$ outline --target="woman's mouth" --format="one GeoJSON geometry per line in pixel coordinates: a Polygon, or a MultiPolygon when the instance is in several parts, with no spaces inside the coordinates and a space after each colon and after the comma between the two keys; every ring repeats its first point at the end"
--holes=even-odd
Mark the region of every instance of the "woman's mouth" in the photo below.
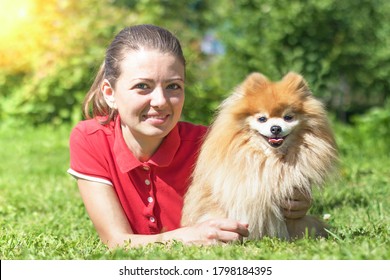
{"type": "Polygon", "coordinates": [[[159,125],[164,124],[170,115],[168,114],[147,114],[142,116],[143,121],[145,121],[151,124],[155,125],[159,125]]]}

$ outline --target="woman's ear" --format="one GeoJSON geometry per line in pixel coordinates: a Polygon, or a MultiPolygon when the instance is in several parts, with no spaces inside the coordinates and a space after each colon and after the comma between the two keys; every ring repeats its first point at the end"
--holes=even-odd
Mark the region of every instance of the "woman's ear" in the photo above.
{"type": "Polygon", "coordinates": [[[101,86],[101,90],[103,94],[105,100],[108,106],[112,109],[117,109],[115,98],[114,90],[111,85],[109,81],[106,79],[105,78],[101,86]]]}

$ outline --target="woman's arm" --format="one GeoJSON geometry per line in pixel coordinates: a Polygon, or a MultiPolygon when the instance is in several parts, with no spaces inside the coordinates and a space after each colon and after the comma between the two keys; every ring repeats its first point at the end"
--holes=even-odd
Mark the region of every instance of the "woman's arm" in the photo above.
{"type": "Polygon", "coordinates": [[[144,235],[134,234],[122,208],[113,187],[105,184],[79,179],[78,180],[78,186],[87,211],[101,239],[109,248],[113,248],[125,245],[128,240],[131,247],[157,242],[163,242],[175,239],[184,243],[207,244],[212,244],[218,242],[227,242],[241,239],[244,236],[248,236],[248,225],[244,224],[228,219],[211,220],[194,226],[181,228],[175,230],[154,235],[144,235]]]}
{"type": "Polygon", "coordinates": [[[86,209],[97,231],[102,242],[109,246],[111,248],[121,245],[128,239],[133,232],[122,208],[113,187],[102,183],[93,182],[88,180],[78,179],[77,181],[80,193],[86,209]]]}

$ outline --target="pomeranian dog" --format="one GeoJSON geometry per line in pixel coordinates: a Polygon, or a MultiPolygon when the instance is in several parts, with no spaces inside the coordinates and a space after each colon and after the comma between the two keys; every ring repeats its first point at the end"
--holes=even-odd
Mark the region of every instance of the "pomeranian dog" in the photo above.
{"type": "Polygon", "coordinates": [[[311,199],[313,186],[322,186],[334,169],[338,158],[335,140],[323,104],[313,96],[306,82],[301,75],[290,72],[280,81],[274,83],[259,73],[251,73],[220,106],[216,117],[203,143],[194,171],[191,184],[185,197],[181,222],[183,226],[195,224],[213,218],[229,218],[248,223],[250,234],[248,239],[257,239],[267,236],[288,239],[303,237],[308,231],[313,236],[326,236],[325,225],[321,220],[311,216],[306,216],[300,219],[285,219],[281,207],[283,201],[297,189],[311,199]]]}

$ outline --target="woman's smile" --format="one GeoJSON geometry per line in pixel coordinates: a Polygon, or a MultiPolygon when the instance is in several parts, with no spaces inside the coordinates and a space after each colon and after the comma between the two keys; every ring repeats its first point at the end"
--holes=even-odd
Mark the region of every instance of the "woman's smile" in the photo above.
{"type": "Polygon", "coordinates": [[[142,120],[145,121],[150,124],[158,126],[163,124],[167,121],[170,116],[170,114],[162,113],[150,113],[148,114],[142,115],[142,120]]]}

